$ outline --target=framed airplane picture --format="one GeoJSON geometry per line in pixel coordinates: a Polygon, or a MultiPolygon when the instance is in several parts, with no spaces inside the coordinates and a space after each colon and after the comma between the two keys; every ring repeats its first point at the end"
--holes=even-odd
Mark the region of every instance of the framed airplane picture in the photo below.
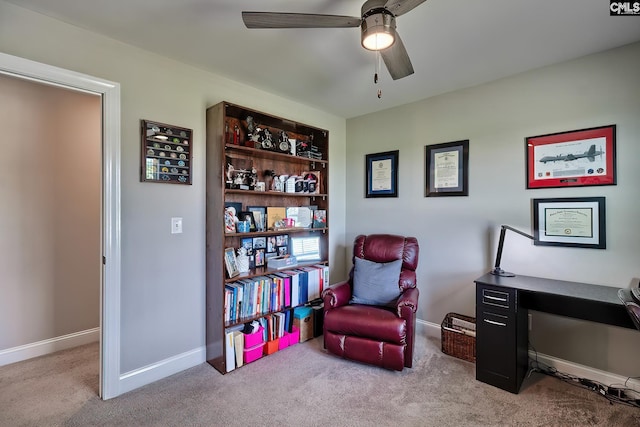
{"type": "Polygon", "coordinates": [[[600,127],[529,137],[525,138],[526,162],[526,189],[607,185],[616,185],[616,125],[609,125],[600,127]]]}

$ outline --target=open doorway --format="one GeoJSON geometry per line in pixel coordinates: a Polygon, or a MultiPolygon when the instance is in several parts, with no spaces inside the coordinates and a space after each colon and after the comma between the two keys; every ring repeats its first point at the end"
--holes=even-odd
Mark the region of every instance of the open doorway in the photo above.
{"type": "Polygon", "coordinates": [[[0,73],[0,151],[6,160],[0,170],[0,236],[0,293],[0,365],[20,361],[99,340],[99,326],[101,275],[101,195],[102,100],[99,94],[75,90],[0,73]]]}
{"type": "MultiPolygon", "coordinates": [[[[120,394],[119,362],[120,288],[120,96],[119,85],[108,81],[0,53],[0,73],[5,77],[34,81],[41,84],[60,87],[70,90],[83,92],[91,97],[98,97],[101,108],[101,142],[98,165],[101,172],[99,178],[99,223],[98,238],[99,246],[97,267],[99,271],[97,275],[101,284],[98,293],[100,313],[99,318],[100,358],[100,379],[99,394],[104,399],[112,398],[120,394]]],[[[20,170],[23,175],[29,174],[35,168],[44,168],[51,167],[37,163],[20,170]]],[[[72,167],[62,159],[56,162],[62,167],[72,167]]],[[[64,171],[61,180],[68,179],[70,172],[64,171]]],[[[42,220],[39,226],[46,230],[46,221],[42,220]]],[[[66,229],[72,231],[76,229],[71,222],[66,229]]],[[[74,262],[65,260],[70,266],[74,262]]],[[[46,140],[46,131],[42,137],[46,140]]]]}

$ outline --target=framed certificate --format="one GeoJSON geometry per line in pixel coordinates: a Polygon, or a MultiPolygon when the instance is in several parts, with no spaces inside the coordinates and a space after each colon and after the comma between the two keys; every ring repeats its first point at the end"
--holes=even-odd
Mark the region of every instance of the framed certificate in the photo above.
{"type": "Polygon", "coordinates": [[[605,197],[588,197],[586,198],[565,198],[533,199],[534,245],[578,247],[598,249],[606,249],[605,210],[605,197]]]}
{"type": "Polygon", "coordinates": [[[462,140],[460,141],[425,146],[425,197],[454,196],[468,196],[468,176],[469,140],[462,140]]]}
{"type": "Polygon", "coordinates": [[[397,181],[398,173],[398,162],[399,150],[391,151],[366,155],[366,198],[385,197],[398,197],[397,181]]]}
{"type": "Polygon", "coordinates": [[[616,125],[609,125],[600,127],[529,137],[525,139],[527,178],[527,189],[583,186],[616,185],[616,125]]]}

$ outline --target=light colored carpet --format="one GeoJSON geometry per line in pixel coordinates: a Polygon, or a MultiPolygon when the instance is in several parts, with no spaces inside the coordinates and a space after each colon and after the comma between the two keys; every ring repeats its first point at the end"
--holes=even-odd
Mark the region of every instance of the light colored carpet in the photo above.
{"type": "Polygon", "coordinates": [[[414,367],[398,373],[343,360],[324,352],[321,337],[276,353],[223,376],[206,363],[108,401],[101,401],[97,396],[98,347],[92,344],[0,368],[0,426],[275,426],[536,426],[640,426],[640,409],[609,402],[597,394],[536,373],[526,380],[521,392],[515,395],[475,380],[475,365],[440,353],[439,340],[421,337],[417,339],[414,367]]]}

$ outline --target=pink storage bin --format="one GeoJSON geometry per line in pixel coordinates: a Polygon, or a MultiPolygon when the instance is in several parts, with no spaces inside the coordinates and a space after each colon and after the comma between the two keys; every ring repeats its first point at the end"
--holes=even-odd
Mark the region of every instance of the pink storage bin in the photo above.
{"type": "Polygon", "coordinates": [[[278,345],[279,350],[282,350],[290,345],[290,335],[288,332],[284,332],[284,334],[279,340],[279,347],[278,345]]]}
{"type": "Polygon", "coordinates": [[[249,348],[245,348],[243,351],[244,363],[247,364],[252,362],[262,357],[263,353],[263,349],[264,343],[261,343],[257,345],[249,348]]]}
{"type": "Polygon", "coordinates": [[[264,329],[261,325],[258,330],[256,332],[249,334],[245,334],[244,339],[244,347],[247,348],[252,348],[260,344],[263,344],[263,333],[264,329]]]}
{"type": "Polygon", "coordinates": [[[296,344],[299,343],[300,339],[300,331],[298,327],[296,326],[292,326],[292,331],[293,332],[289,333],[289,341],[288,345],[291,346],[296,344]]]}

